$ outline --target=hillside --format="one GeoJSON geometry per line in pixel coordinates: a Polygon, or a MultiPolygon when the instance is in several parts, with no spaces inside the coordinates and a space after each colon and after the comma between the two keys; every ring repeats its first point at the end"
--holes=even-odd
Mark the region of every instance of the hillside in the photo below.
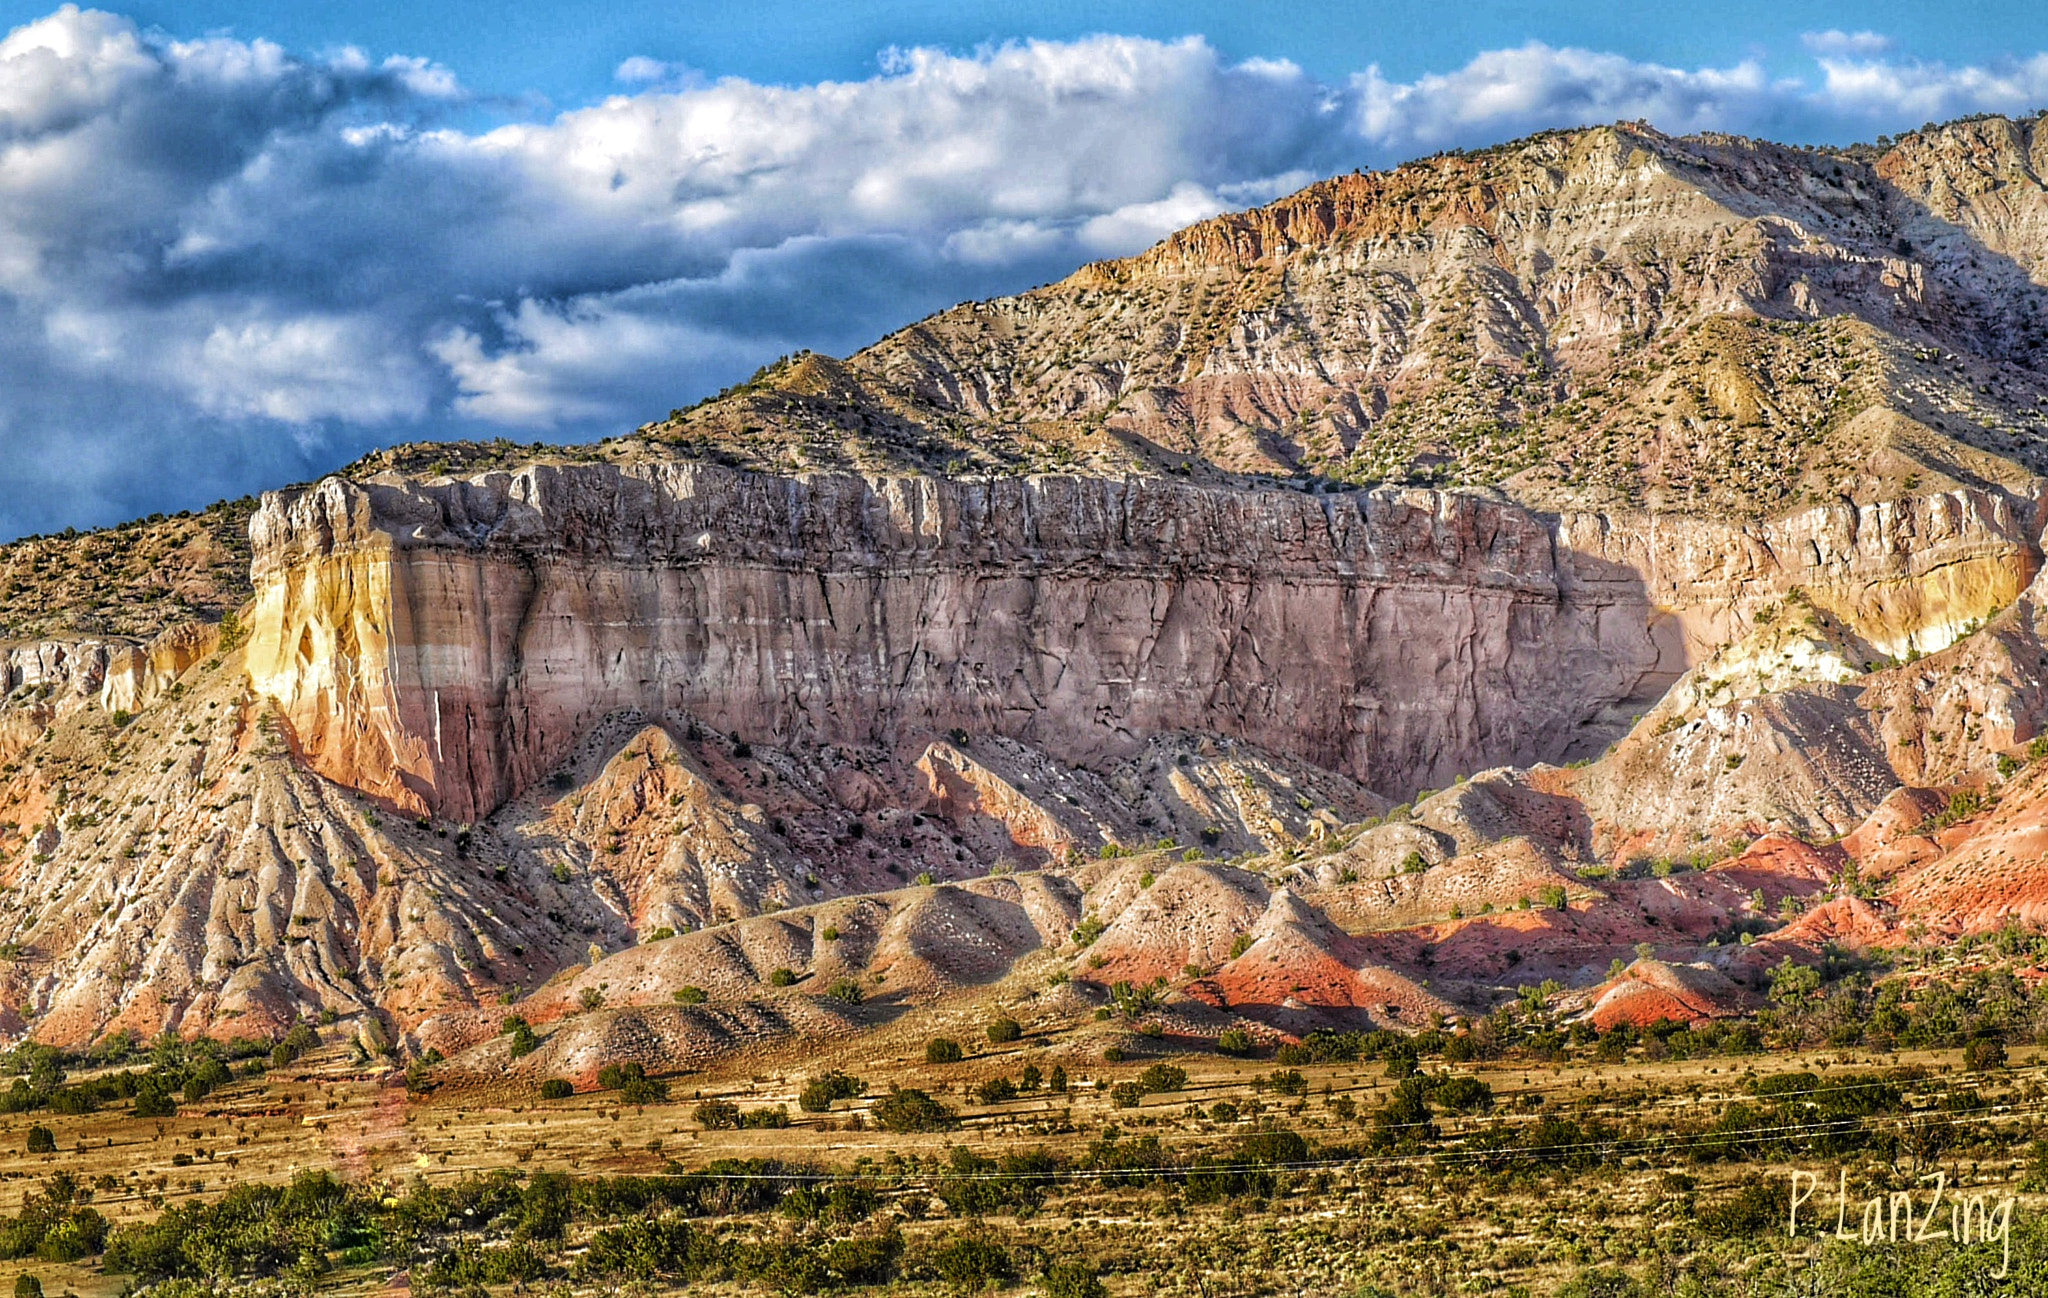
{"type": "Polygon", "coordinates": [[[981,471],[1208,471],[1360,484],[1384,482],[1497,488],[1532,506],[1768,515],[1823,500],[1877,501],[1924,486],[1993,485],[2019,492],[2048,463],[2040,350],[2044,342],[2042,124],[1988,118],[1908,137],[1886,152],[1797,149],[1724,137],[1674,139],[1636,125],[1564,133],[1322,182],[1268,207],[1199,224],[1130,259],[1086,267],[1060,283],[1013,298],[964,305],[907,328],[842,363],[807,355],[773,368],[742,389],[644,430],[647,439],[772,469],[911,467],[981,471]]]}

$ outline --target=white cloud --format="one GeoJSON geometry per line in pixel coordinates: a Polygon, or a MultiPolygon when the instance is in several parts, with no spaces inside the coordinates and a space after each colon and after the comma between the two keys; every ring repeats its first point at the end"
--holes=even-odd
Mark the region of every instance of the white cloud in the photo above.
{"type": "Polygon", "coordinates": [[[666,63],[649,57],[636,55],[623,60],[614,71],[614,78],[622,83],[633,84],[642,84],[658,82],[667,78],[670,69],[666,63]]]}
{"type": "Polygon", "coordinates": [[[1990,68],[1978,67],[1951,68],[1939,63],[1823,58],[1823,95],[1833,112],[1877,124],[1876,129],[1895,129],[1977,112],[2028,113],[2048,105],[2048,53],[1990,68]]]}
{"type": "Polygon", "coordinates": [[[1425,75],[1410,83],[1388,82],[1375,67],[1353,79],[1358,133],[1381,149],[1398,153],[1505,137],[1540,128],[1645,118],[1674,133],[1737,126],[1769,118],[1777,104],[1796,90],[1772,83],[1754,60],[1723,69],[1682,70],[1630,60],[1618,55],[1552,47],[1533,42],[1519,48],[1484,53],[1454,73],[1425,75]]]}
{"type": "Polygon", "coordinates": [[[1685,69],[1541,43],[1481,53],[1461,67],[1400,81],[1374,67],[1330,84],[1281,59],[1230,63],[1199,38],[1164,42],[1117,36],[1011,43],[973,51],[893,50],[871,78],[791,87],[713,80],[649,57],[628,58],[615,72],[623,93],[582,109],[476,132],[452,124],[464,88],[433,62],[348,49],[308,58],[262,40],[170,39],[111,15],[68,7],[0,38],[0,438],[0,531],[164,507],[167,482],[198,492],[304,474],[379,440],[511,426],[579,435],[627,427],[803,345],[842,352],[934,308],[1055,278],[1083,259],[1131,252],[1204,215],[1273,198],[1319,175],[1551,127],[1642,117],[1671,132],[1713,128],[1802,139],[1864,137],[1974,110],[2024,111],[2048,101],[2048,56],[1966,68],[1911,60],[1873,32],[1810,33],[1811,80],[1772,79],[1759,61],[1685,69]]]}
{"type": "Polygon", "coordinates": [[[1888,52],[1893,46],[1892,39],[1872,31],[1845,32],[1837,28],[1824,31],[1804,33],[1801,39],[1804,46],[1818,56],[1872,58],[1888,52]]]}

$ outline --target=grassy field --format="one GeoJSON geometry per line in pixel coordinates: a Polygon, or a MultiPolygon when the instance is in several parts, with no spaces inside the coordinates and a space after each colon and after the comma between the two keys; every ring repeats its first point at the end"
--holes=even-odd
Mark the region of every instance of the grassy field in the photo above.
{"type": "Polygon", "coordinates": [[[400,1274],[422,1291],[1004,1292],[1056,1294],[1921,1293],[1946,1266],[1974,1293],[2032,1293],[2048,1258],[2034,1220],[2048,1204],[2048,1161],[2035,1146],[2048,1093],[2048,1067],[2033,1050],[2016,1051],[2005,1069],[1965,1073],[1957,1052],[1814,1052],[1614,1065],[1420,1062],[1420,1072],[1367,1060],[1298,1065],[1184,1052],[1070,1069],[1064,1094],[1045,1090],[1060,1043],[1026,1039],[998,1047],[975,1042],[960,1064],[877,1058],[860,1079],[863,1095],[808,1114],[797,1102],[815,1062],[793,1054],[666,1080],[667,1100],[631,1105],[605,1089],[549,1101],[510,1088],[443,1085],[423,1095],[325,1045],[258,1077],[234,1079],[164,1118],[136,1118],[125,1103],[69,1116],[43,1109],[0,1117],[0,1204],[13,1230],[77,1213],[85,1200],[108,1224],[105,1258],[21,1258],[0,1275],[33,1273],[48,1294],[112,1295],[156,1279],[165,1295],[241,1288],[370,1293],[400,1274]],[[1819,1179],[1831,1227],[1836,1179],[1846,1170],[1852,1200],[1913,1185],[1935,1167],[1970,1193],[2016,1194],[2012,1275],[1997,1281],[2002,1248],[1787,1239],[1784,1189],[1795,1166],[1819,1179]],[[918,1088],[949,1113],[938,1131],[883,1131],[891,1088],[918,1088]],[[786,1116],[789,1126],[706,1129],[698,1108],[710,1101],[786,1116]],[[987,1083],[1020,1079],[1037,1066],[1040,1087],[996,1104],[978,1102],[987,1083]],[[554,1218],[533,1225],[544,1192],[567,1196],[554,1218]],[[169,1251],[146,1223],[167,1221],[185,1233],[169,1251]],[[50,1179],[64,1173],[77,1189],[53,1209],[50,1179]],[[56,1152],[28,1153],[33,1127],[48,1131],[56,1152]],[[266,1198],[236,1186],[290,1187],[266,1198]],[[1167,1088],[1133,1096],[1142,1077],[1167,1088]]]}

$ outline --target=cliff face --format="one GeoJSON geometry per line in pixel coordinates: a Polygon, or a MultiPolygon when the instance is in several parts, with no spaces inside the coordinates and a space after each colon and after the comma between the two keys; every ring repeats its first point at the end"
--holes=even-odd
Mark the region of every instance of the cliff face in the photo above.
{"type": "Polygon", "coordinates": [[[1329,494],[1211,489],[1158,480],[769,477],[692,464],[538,468],[459,481],[327,481],[302,494],[267,497],[253,522],[257,600],[247,661],[256,692],[274,701],[314,770],[410,809],[473,822],[546,775],[599,719],[616,712],[685,717],[756,744],[858,744],[914,752],[945,731],[1006,735],[1077,766],[1131,755],[1154,733],[1192,731],[1240,738],[1400,795],[1484,766],[1562,759],[1605,746],[1626,703],[1640,711],[1685,667],[1795,585],[1832,604],[1876,646],[1947,642],[1956,627],[2010,601],[2033,574],[2030,504],[1964,491],[1879,506],[1824,508],[1766,525],[1539,515],[1474,496],[1399,489],[1329,494]]]}

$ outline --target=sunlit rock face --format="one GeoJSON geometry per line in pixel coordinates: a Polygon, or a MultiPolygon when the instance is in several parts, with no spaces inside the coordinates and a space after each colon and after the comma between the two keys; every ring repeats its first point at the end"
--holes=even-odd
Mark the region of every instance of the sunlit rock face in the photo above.
{"type": "Polygon", "coordinates": [[[1089,764],[1132,754],[1153,733],[1194,730],[1242,738],[1398,794],[1489,765],[1563,759],[1598,747],[1699,655],[1740,633],[1759,608],[1796,585],[1879,645],[1911,644],[2010,600],[2032,574],[2028,509],[2001,495],[1958,492],[1886,505],[1815,510],[1767,524],[1571,515],[1551,519],[1475,495],[1398,488],[1324,494],[1189,486],[1168,480],[1061,477],[964,482],[932,478],[773,477],[685,463],[527,468],[463,481],[337,480],[266,499],[253,524],[258,592],[248,670],[316,771],[410,809],[475,821],[542,776],[604,715],[685,716],[753,743],[860,743],[914,749],[951,730],[1019,738],[1065,762],[1089,764]]]}

